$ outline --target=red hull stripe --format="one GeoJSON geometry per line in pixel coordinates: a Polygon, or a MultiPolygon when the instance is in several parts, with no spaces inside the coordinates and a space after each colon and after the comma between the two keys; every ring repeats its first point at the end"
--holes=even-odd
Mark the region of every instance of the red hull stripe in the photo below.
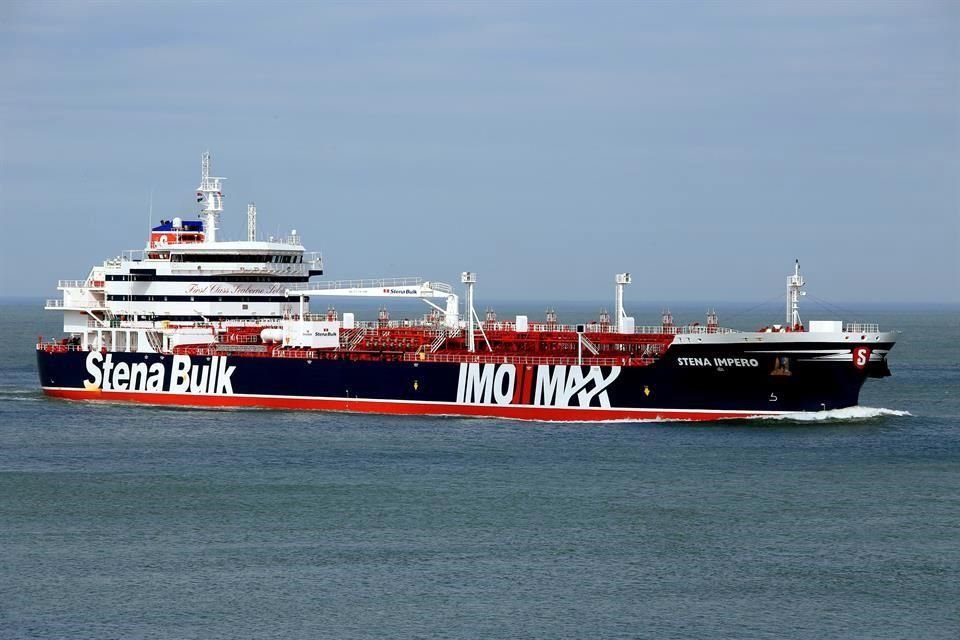
{"type": "Polygon", "coordinates": [[[299,397],[295,396],[205,395],[121,391],[85,390],[81,389],[44,387],[42,391],[49,396],[74,400],[114,402],[133,402],[142,404],[229,408],[234,407],[251,407],[298,410],[312,410],[402,415],[434,415],[505,418],[522,420],[547,421],[679,420],[696,421],[742,418],[757,416],[779,415],[784,412],[704,410],[551,407],[524,405],[470,405],[450,403],[341,398],[299,397]]]}
{"type": "Polygon", "coordinates": [[[526,377],[525,375],[526,371],[524,366],[520,366],[516,368],[516,373],[517,379],[514,386],[514,392],[512,400],[512,404],[516,405],[521,403],[523,400],[522,395],[523,385],[526,377]]]}
{"type": "Polygon", "coordinates": [[[522,388],[522,393],[521,402],[532,403],[534,399],[532,396],[532,388],[534,376],[533,370],[531,366],[524,366],[524,374],[522,388]]]}

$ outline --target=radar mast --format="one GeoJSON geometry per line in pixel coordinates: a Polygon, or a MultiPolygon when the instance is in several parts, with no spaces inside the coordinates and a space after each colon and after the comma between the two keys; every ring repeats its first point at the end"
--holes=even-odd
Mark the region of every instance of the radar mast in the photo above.
{"type": "Polygon", "coordinates": [[[795,273],[787,278],[787,301],[786,318],[787,326],[791,328],[796,329],[801,326],[801,321],[799,313],[799,298],[806,294],[802,290],[805,284],[805,280],[800,273],[799,260],[795,260],[795,273]]]}
{"type": "Polygon", "coordinates": [[[197,190],[197,200],[201,207],[201,215],[203,215],[205,236],[204,241],[209,243],[216,242],[216,233],[219,216],[223,209],[223,196],[221,182],[226,178],[210,176],[210,152],[206,151],[202,154],[201,171],[201,182],[197,190]]]}

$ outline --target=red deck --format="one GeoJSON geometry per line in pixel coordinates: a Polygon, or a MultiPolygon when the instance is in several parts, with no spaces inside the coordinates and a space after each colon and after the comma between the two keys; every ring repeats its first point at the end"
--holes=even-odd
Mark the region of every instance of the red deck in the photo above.
{"type": "Polygon", "coordinates": [[[596,355],[578,345],[578,333],[559,326],[555,329],[522,332],[493,328],[485,329],[486,341],[478,337],[476,352],[468,352],[463,333],[440,337],[440,330],[429,326],[386,326],[341,329],[339,348],[327,349],[288,347],[278,343],[266,343],[260,339],[264,326],[229,326],[217,334],[217,342],[176,346],[174,353],[186,355],[227,355],[245,357],[264,357],[320,359],[399,360],[405,361],[540,364],[581,364],[591,366],[646,366],[656,361],[673,341],[674,333],[643,333],[625,334],[613,332],[606,327],[602,330],[582,333],[586,340],[597,349],[596,355]]]}

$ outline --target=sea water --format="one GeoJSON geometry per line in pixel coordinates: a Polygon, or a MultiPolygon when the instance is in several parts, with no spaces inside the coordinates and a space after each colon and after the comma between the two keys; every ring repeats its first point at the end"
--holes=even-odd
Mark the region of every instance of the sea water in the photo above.
{"type": "MultiPolygon", "coordinates": [[[[201,410],[68,402],[44,398],[38,389],[33,348],[37,334],[59,335],[59,314],[43,312],[41,302],[0,305],[0,638],[925,638],[958,638],[960,627],[960,322],[957,308],[874,308],[862,317],[904,331],[890,357],[892,378],[867,381],[858,407],[821,414],[708,424],[676,423],[543,424],[481,419],[417,418],[252,410],[201,410]]],[[[771,320],[746,314],[735,325],[753,328],[771,320]]]]}

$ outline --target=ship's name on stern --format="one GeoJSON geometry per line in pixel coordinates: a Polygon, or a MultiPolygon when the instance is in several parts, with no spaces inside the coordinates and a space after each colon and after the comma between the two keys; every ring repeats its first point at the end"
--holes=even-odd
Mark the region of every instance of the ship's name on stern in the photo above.
{"type": "Polygon", "coordinates": [[[751,368],[759,366],[759,360],[752,358],[716,357],[715,358],[699,357],[682,357],[677,359],[677,365],[684,367],[732,367],[751,368]]]}

